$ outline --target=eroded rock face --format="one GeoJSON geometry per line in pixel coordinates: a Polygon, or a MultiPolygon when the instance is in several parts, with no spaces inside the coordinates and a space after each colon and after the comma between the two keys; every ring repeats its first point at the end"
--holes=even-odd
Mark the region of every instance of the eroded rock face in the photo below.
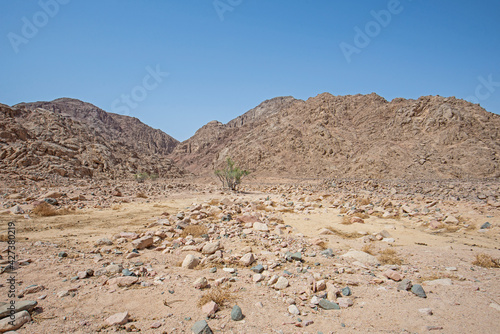
{"type": "Polygon", "coordinates": [[[184,174],[183,170],[175,166],[167,156],[177,144],[176,140],[161,131],[152,128],[131,117],[108,113],[88,103],[71,99],[60,99],[50,102],[23,103],[12,107],[0,104],[0,169],[7,171],[25,172],[42,176],[56,174],[63,176],[84,178],[95,176],[116,177],[129,176],[141,172],[145,172],[163,177],[178,177],[184,174]]]}
{"type": "Polygon", "coordinates": [[[500,126],[500,116],[488,112],[479,106],[452,97],[426,96],[413,100],[398,98],[389,102],[374,93],[367,95],[339,96],[324,93],[305,101],[288,98],[278,98],[267,101],[226,124],[214,121],[209,123],[196,132],[194,136],[178,145],[171,156],[180,165],[196,173],[210,173],[214,166],[222,165],[229,155],[243,167],[265,175],[294,176],[298,175],[331,176],[392,179],[435,179],[500,177],[500,166],[496,155],[500,148],[499,132],[500,126]]]}

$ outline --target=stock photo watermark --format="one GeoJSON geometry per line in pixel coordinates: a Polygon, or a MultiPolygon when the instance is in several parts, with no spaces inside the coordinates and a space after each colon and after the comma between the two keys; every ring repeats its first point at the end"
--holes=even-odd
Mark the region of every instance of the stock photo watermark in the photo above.
{"type": "Polygon", "coordinates": [[[16,55],[20,50],[20,46],[24,44],[28,44],[30,40],[36,37],[40,30],[48,24],[51,18],[54,18],[59,12],[61,5],[66,5],[72,0],[40,0],[38,4],[41,10],[36,12],[29,18],[25,16],[21,17],[22,25],[20,30],[20,34],[13,32],[8,32],[7,37],[16,55]]]}
{"type": "MultiPolygon", "coordinates": [[[[400,0],[389,0],[387,4],[387,9],[383,9],[378,11],[371,10],[370,15],[374,18],[365,24],[363,29],[358,26],[353,27],[355,33],[352,44],[345,42],[341,42],[339,46],[347,62],[351,63],[353,54],[358,54],[370,44],[372,40],[378,36],[382,31],[382,29],[387,27],[392,21],[393,17],[401,14],[404,8],[400,0]]],[[[413,0],[405,0],[410,2],[413,0]]]]}
{"type": "Polygon", "coordinates": [[[9,305],[7,308],[9,312],[9,317],[10,321],[8,323],[13,326],[16,319],[16,299],[16,274],[15,269],[16,261],[16,229],[15,222],[12,221],[8,223],[8,245],[7,249],[8,263],[6,270],[9,275],[7,278],[8,293],[7,297],[9,298],[9,305]]]}
{"type": "Polygon", "coordinates": [[[500,82],[493,81],[493,75],[489,74],[487,78],[478,75],[477,79],[479,83],[476,87],[473,95],[467,97],[466,100],[473,103],[478,104],[482,101],[484,101],[491,97],[491,96],[496,90],[496,89],[500,87],[500,82]]]}
{"type": "Polygon", "coordinates": [[[165,78],[169,76],[169,72],[164,72],[160,69],[160,65],[158,63],[155,68],[148,66],[145,69],[147,73],[143,78],[141,84],[133,87],[129,94],[121,94],[120,98],[115,99],[112,103],[111,110],[114,113],[119,113],[125,115],[129,115],[131,110],[137,108],[140,102],[144,101],[151,91],[155,90],[163,82],[165,78]]]}
{"type": "Polygon", "coordinates": [[[221,21],[224,21],[224,15],[227,11],[232,12],[235,8],[243,3],[243,0],[214,0],[213,2],[213,6],[221,21]]]}

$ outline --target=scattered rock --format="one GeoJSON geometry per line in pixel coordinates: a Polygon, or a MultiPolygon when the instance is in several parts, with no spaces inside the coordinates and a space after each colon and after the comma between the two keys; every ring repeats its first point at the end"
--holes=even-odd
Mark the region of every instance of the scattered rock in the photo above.
{"type": "Polygon", "coordinates": [[[414,284],[411,288],[411,292],[418,296],[418,297],[425,298],[427,297],[425,292],[423,288],[420,284],[414,284]]]}
{"type": "Polygon", "coordinates": [[[127,323],[129,318],[129,315],[128,310],[127,312],[119,313],[117,313],[107,318],[105,321],[107,325],[112,326],[119,325],[117,326],[123,325],[127,323]]]}
{"type": "Polygon", "coordinates": [[[143,237],[132,241],[132,245],[138,250],[140,250],[151,246],[154,242],[154,238],[151,236],[145,236],[143,237]]]}
{"type": "Polygon", "coordinates": [[[191,329],[193,334],[211,334],[213,333],[211,329],[205,320],[200,320],[193,325],[191,329]]]}
{"type": "Polygon", "coordinates": [[[346,254],[342,255],[342,257],[347,258],[351,258],[366,264],[372,265],[376,265],[380,264],[379,260],[374,256],[364,252],[355,250],[351,250],[346,253],[346,254]]]}
{"type": "Polygon", "coordinates": [[[199,260],[194,255],[190,254],[187,254],[182,264],[182,268],[193,269],[199,264],[199,260]]]}
{"type": "Polygon", "coordinates": [[[255,261],[255,257],[254,257],[253,253],[247,253],[241,257],[239,261],[241,265],[245,266],[249,266],[250,265],[255,261]]]}
{"type": "Polygon", "coordinates": [[[325,299],[321,299],[318,304],[322,309],[329,310],[339,310],[340,308],[340,307],[337,303],[329,301],[325,299]]]}
{"type": "Polygon", "coordinates": [[[395,281],[399,281],[398,282],[402,280],[402,276],[397,272],[393,270],[387,270],[382,274],[386,277],[395,281]]]}
{"type": "Polygon", "coordinates": [[[208,285],[208,280],[204,277],[199,277],[201,278],[196,279],[193,284],[193,287],[197,289],[203,289],[207,287],[208,285]]]}
{"type": "Polygon", "coordinates": [[[210,255],[215,253],[216,251],[220,249],[220,243],[218,242],[214,243],[208,243],[204,245],[201,252],[204,254],[210,255]]]}
{"type": "Polygon", "coordinates": [[[14,314],[15,320],[13,320],[9,317],[4,318],[0,320],[0,333],[6,333],[4,332],[14,331],[20,328],[25,324],[30,321],[31,321],[31,317],[28,311],[27,310],[23,310],[14,314]]]}
{"type": "Polygon", "coordinates": [[[408,279],[404,279],[398,284],[397,289],[399,291],[407,291],[411,289],[412,287],[412,282],[408,279]]]}
{"type": "Polygon", "coordinates": [[[300,315],[300,312],[297,306],[293,304],[291,305],[289,305],[288,310],[289,313],[293,315],[300,315]]]}
{"type": "Polygon", "coordinates": [[[263,272],[264,270],[264,266],[260,264],[258,264],[258,265],[251,268],[250,270],[251,270],[256,273],[260,273],[259,274],[263,272]]]}
{"type": "Polygon", "coordinates": [[[241,308],[237,305],[236,305],[232,308],[231,315],[231,319],[235,321],[239,321],[243,319],[244,317],[242,313],[242,312],[241,308]]]}
{"type": "MultiPolygon", "coordinates": [[[[14,313],[17,313],[22,311],[26,311],[30,312],[35,308],[38,303],[35,301],[17,301],[13,304],[14,306],[14,310],[13,308],[14,313]]],[[[12,303],[7,303],[1,306],[0,307],[0,319],[2,319],[10,315],[11,311],[12,310],[8,307],[11,307],[12,303]]]]}
{"type": "Polygon", "coordinates": [[[289,284],[288,280],[284,277],[279,277],[276,282],[274,286],[274,289],[279,290],[281,290],[286,288],[290,285],[289,284]]]}
{"type": "Polygon", "coordinates": [[[202,312],[203,312],[208,316],[210,317],[214,315],[217,311],[219,307],[218,306],[214,301],[211,301],[202,306],[202,312]]]}

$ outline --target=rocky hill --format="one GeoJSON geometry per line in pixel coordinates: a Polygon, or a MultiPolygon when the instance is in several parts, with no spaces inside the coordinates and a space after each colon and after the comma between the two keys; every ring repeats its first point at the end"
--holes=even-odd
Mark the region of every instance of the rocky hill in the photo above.
{"type": "Polygon", "coordinates": [[[153,173],[163,177],[178,177],[184,174],[183,170],[177,167],[166,156],[176,145],[177,141],[159,130],[153,129],[134,118],[108,113],[90,104],[70,99],[60,99],[50,102],[25,103],[12,106],[0,105],[0,169],[4,172],[9,172],[21,174],[25,172],[42,178],[51,174],[75,177],[99,176],[110,177],[129,177],[133,174],[141,172],[153,173]]]}
{"type": "Polygon", "coordinates": [[[270,100],[227,124],[212,121],[196,132],[194,136],[178,145],[171,155],[176,162],[193,172],[203,174],[208,173],[230,156],[246,168],[259,174],[304,177],[333,177],[393,179],[439,179],[500,178],[500,116],[486,111],[479,106],[453,97],[427,96],[415,100],[398,98],[389,102],[374,93],[367,95],[339,96],[323,93],[306,101],[298,100],[289,97],[270,100]]]}

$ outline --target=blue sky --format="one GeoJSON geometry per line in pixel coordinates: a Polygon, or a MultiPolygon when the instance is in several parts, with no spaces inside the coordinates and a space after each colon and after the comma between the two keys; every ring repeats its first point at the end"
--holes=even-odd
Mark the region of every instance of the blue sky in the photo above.
{"type": "Polygon", "coordinates": [[[71,97],[92,103],[105,110],[130,115],[181,140],[187,139],[201,126],[212,120],[226,122],[270,98],[287,95],[303,99],[325,92],[340,95],[375,92],[389,100],[396,97],[415,98],[424,95],[454,96],[479,102],[487,111],[500,113],[500,2],[495,0],[469,1],[368,0],[352,1],[326,0],[309,1],[229,0],[137,1],[125,0],[49,0],[35,1],[13,0],[0,2],[0,103],[11,105],[21,102],[45,101],[63,97],[71,97]]]}

